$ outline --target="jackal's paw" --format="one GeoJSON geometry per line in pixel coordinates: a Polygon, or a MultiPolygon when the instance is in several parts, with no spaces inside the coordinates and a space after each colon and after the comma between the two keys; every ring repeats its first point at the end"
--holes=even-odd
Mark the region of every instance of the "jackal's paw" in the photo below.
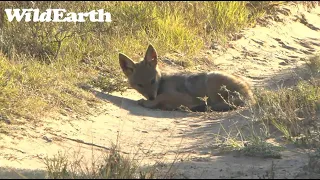
{"type": "Polygon", "coordinates": [[[143,99],[139,99],[141,100],[138,100],[138,104],[142,106],[144,106],[144,105],[147,100],[143,99]]]}
{"type": "Polygon", "coordinates": [[[154,101],[147,100],[143,99],[139,99],[141,100],[138,100],[138,104],[144,107],[149,108],[154,108],[156,104],[155,103],[154,101]]]}

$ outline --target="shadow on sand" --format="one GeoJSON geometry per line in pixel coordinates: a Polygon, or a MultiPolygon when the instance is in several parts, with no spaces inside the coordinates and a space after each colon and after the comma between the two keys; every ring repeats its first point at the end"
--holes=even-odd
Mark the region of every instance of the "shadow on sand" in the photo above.
{"type": "MultiPolygon", "coordinates": [[[[95,95],[95,96],[102,100],[110,102],[122,109],[126,110],[130,112],[130,114],[137,116],[144,116],[158,118],[177,118],[192,117],[199,116],[199,113],[194,113],[180,110],[172,111],[167,111],[155,109],[151,109],[143,107],[137,104],[136,100],[130,99],[125,97],[130,94],[130,98],[131,97],[133,96],[129,92],[125,92],[122,96],[117,94],[107,94],[93,89],[91,90],[95,95]]],[[[139,95],[135,91],[134,94],[133,98],[139,99],[140,98],[135,97],[139,95]]]]}
{"type": "Polygon", "coordinates": [[[26,169],[10,168],[0,167],[0,179],[42,179],[46,178],[46,171],[42,170],[32,170],[26,169]]]}

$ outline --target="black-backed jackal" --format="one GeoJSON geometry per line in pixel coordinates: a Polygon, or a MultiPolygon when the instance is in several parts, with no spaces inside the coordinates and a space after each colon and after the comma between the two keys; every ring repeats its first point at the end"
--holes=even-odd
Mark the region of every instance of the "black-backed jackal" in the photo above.
{"type": "Polygon", "coordinates": [[[182,105],[187,107],[193,111],[205,111],[207,106],[216,111],[226,111],[234,109],[238,106],[245,106],[246,102],[254,102],[253,94],[249,85],[245,80],[238,76],[216,71],[207,73],[187,74],[175,74],[171,75],[167,74],[162,74],[158,68],[157,63],[157,53],[155,48],[150,44],[143,60],[137,63],[133,61],[128,57],[120,52],[119,57],[119,63],[125,75],[127,76],[130,86],[135,89],[144,96],[147,100],[142,99],[138,101],[139,104],[148,108],[156,108],[170,110],[175,109],[182,105]],[[198,97],[208,97],[206,102],[198,97]]]}

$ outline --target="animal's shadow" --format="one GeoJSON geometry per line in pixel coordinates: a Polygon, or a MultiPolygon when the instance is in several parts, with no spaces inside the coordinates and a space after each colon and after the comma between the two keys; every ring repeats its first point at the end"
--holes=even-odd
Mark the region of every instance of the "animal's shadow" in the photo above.
{"type": "Polygon", "coordinates": [[[138,116],[145,116],[159,118],[177,118],[192,117],[199,116],[199,113],[202,113],[200,112],[191,112],[179,110],[169,111],[157,109],[152,109],[143,107],[139,105],[138,104],[136,100],[133,100],[120,95],[108,94],[92,89],[91,90],[95,95],[98,98],[102,100],[110,102],[122,109],[124,109],[130,112],[130,114],[138,116]]]}

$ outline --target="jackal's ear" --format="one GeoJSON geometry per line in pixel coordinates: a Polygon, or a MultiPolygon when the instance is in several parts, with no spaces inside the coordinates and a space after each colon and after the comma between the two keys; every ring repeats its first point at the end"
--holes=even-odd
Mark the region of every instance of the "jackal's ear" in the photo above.
{"type": "Polygon", "coordinates": [[[119,53],[119,62],[122,69],[122,70],[126,76],[130,76],[133,72],[135,68],[135,62],[130,59],[130,58],[125,55],[121,53],[119,53]]]}
{"type": "Polygon", "coordinates": [[[148,48],[145,55],[144,61],[145,61],[153,67],[156,67],[157,65],[157,53],[154,47],[150,44],[148,47],[148,48]]]}

